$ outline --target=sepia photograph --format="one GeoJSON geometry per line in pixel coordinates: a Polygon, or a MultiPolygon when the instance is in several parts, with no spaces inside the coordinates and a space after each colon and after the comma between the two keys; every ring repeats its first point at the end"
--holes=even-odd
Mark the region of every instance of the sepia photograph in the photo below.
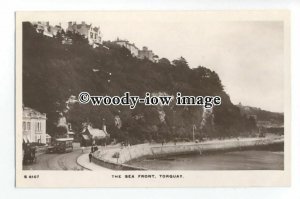
{"type": "MultiPolygon", "coordinates": [[[[289,26],[288,15],[285,11],[227,12],[169,12],[114,12],[27,12],[17,13],[17,31],[16,146],[16,170],[22,180],[40,178],[42,173],[61,171],[77,176],[87,176],[93,173],[108,173],[110,187],[116,177],[126,181],[129,178],[149,180],[156,186],[155,181],[178,179],[189,181],[187,185],[192,185],[192,176],[221,172],[249,172],[243,180],[251,182],[251,170],[259,176],[261,172],[275,172],[286,179],[264,183],[268,185],[286,182],[289,165],[289,132],[290,112],[289,89],[289,26]]],[[[235,174],[233,178],[242,179],[235,174]]],[[[260,177],[271,175],[266,173],[260,177]]]]}

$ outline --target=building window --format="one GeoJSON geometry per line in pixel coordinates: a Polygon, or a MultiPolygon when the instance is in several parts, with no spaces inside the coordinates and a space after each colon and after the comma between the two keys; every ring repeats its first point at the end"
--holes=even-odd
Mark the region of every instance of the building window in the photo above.
{"type": "Polygon", "coordinates": [[[34,140],[38,143],[41,143],[41,136],[37,135],[36,136],[36,140],[34,140]]]}
{"type": "Polygon", "coordinates": [[[41,122],[37,122],[36,125],[36,131],[39,132],[41,131],[41,122]]]}
{"type": "Polygon", "coordinates": [[[23,129],[25,132],[26,128],[26,122],[23,122],[23,129]]]}
{"type": "Polygon", "coordinates": [[[93,33],[91,31],[90,36],[92,39],[93,37],[93,33]]]}
{"type": "Polygon", "coordinates": [[[30,122],[27,122],[27,130],[30,130],[31,127],[30,122]]]}

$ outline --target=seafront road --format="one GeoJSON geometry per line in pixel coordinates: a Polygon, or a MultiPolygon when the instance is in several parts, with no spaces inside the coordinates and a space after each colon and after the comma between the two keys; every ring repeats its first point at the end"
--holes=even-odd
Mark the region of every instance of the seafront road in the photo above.
{"type": "Polygon", "coordinates": [[[26,170],[83,170],[84,168],[78,164],[77,163],[77,159],[82,153],[81,149],[76,149],[72,151],[73,152],[58,154],[53,153],[51,154],[43,154],[37,155],[37,159],[36,163],[23,165],[23,169],[26,170]]]}
{"type": "Polygon", "coordinates": [[[90,147],[86,147],[82,153],[82,150],[76,142],[74,145],[74,149],[72,152],[66,153],[55,153],[47,154],[49,153],[38,154],[36,163],[29,164],[23,165],[23,170],[87,170],[85,171],[92,170],[108,170],[108,169],[100,166],[93,163],[90,163],[89,160],[88,155],[90,151],[90,147]]]}

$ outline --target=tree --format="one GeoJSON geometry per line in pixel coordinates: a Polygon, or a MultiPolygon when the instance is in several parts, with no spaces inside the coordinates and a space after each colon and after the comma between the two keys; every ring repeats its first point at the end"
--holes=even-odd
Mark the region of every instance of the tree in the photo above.
{"type": "MultiPolygon", "coordinates": [[[[185,58],[181,57],[171,62],[165,58],[161,58],[157,64],[147,60],[141,60],[132,56],[128,50],[112,42],[103,42],[110,49],[100,47],[93,49],[81,35],[73,32],[67,32],[66,35],[74,40],[73,45],[64,45],[56,38],[49,38],[41,34],[37,34],[34,27],[29,23],[23,23],[23,101],[25,105],[47,114],[47,133],[53,135],[57,133],[62,134],[66,133],[65,128],[56,129],[57,113],[66,111],[66,102],[71,95],[77,96],[81,91],[86,91],[93,95],[123,95],[125,91],[130,91],[131,95],[137,95],[142,96],[147,92],[155,93],[162,92],[175,96],[178,90],[184,95],[219,95],[222,99],[222,105],[214,108],[213,113],[213,124],[205,128],[206,134],[227,137],[233,132],[244,132],[249,128],[255,128],[253,121],[244,120],[238,108],[232,104],[230,98],[223,89],[222,83],[217,73],[202,66],[195,69],[190,69],[185,58]],[[109,86],[107,82],[107,73],[112,73],[109,86]]],[[[165,114],[165,125],[161,124],[157,107],[139,105],[133,110],[125,106],[94,106],[90,104],[83,105],[79,104],[68,105],[66,116],[67,122],[71,124],[76,134],[82,130],[81,124],[89,120],[97,128],[102,128],[102,119],[105,118],[107,127],[112,139],[123,140],[129,140],[133,143],[141,143],[146,139],[150,140],[161,135],[165,138],[180,137],[190,137],[192,124],[199,126],[202,115],[199,107],[189,107],[175,106],[163,107],[165,114]],[[114,117],[118,113],[122,121],[121,129],[114,128],[114,117]]],[[[273,116],[275,120],[283,120],[283,116],[273,116]]],[[[261,118],[270,114],[261,112],[261,118]]]]}
{"type": "Polygon", "coordinates": [[[185,58],[181,57],[180,58],[172,61],[173,65],[178,68],[189,68],[188,62],[187,62],[185,58]]]}
{"type": "Polygon", "coordinates": [[[59,126],[56,128],[56,132],[55,137],[62,138],[62,137],[66,137],[68,131],[67,126],[59,126]]]}
{"type": "Polygon", "coordinates": [[[159,59],[158,63],[162,65],[170,65],[171,64],[169,60],[166,58],[163,58],[159,59]]]}

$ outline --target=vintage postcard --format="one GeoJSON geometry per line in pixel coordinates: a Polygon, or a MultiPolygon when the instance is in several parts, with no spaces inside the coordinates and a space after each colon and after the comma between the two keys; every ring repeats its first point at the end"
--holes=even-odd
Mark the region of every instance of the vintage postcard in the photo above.
{"type": "Polygon", "coordinates": [[[16,12],[16,187],[212,187],[289,186],[290,182],[290,26],[289,12],[284,10],[244,11],[89,11],[16,12]]]}

